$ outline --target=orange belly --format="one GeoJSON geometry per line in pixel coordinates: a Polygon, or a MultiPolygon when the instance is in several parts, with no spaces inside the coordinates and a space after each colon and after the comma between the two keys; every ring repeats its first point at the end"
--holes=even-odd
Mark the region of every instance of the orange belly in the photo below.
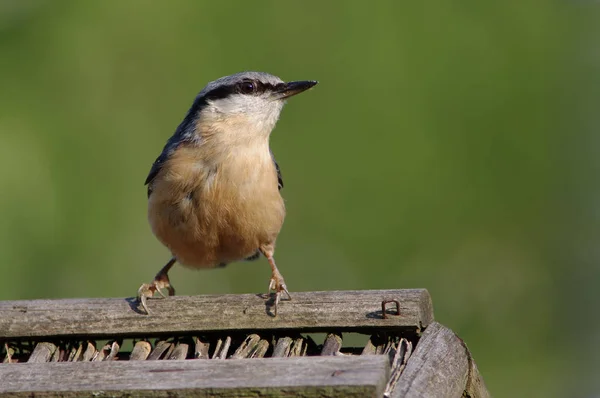
{"type": "Polygon", "coordinates": [[[255,162],[256,166],[251,169],[235,170],[248,165],[235,163],[212,171],[198,166],[197,160],[190,164],[174,158],[174,162],[165,166],[154,182],[148,204],[148,217],[153,233],[172,253],[179,263],[190,267],[199,268],[215,267],[221,264],[241,260],[254,254],[261,245],[274,244],[283,223],[285,212],[284,202],[278,191],[276,173],[272,162],[255,162]]]}

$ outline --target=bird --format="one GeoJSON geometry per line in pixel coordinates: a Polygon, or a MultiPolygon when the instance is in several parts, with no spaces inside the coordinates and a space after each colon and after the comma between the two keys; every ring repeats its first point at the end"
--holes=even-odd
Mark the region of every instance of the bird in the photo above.
{"type": "Polygon", "coordinates": [[[319,82],[310,80],[284,82],[281,78],[265,72],[246,71],[222,77],[207,84],[196,97],[185,116],[152,165],[146,180],[148,200],[148,219],[152,232],[160,242],[170,250],[172,257],[149,283],[141,284],[137,297],[146,314],[150,314],[146,301],[157,293],[164,298],[163,288],[171,296],[176,294],[167,274],[176,262],[189,268],[202,269],[222,267],[232,262],[243,260],[253,261],[264,255],[272,269],[268,291],[274,294],[273,316],[277,316],[277,306],[285,293],[287,301],[291,298],[284,279],[274,260],[275,245],[286,215],[285,204],[280,192],[284,185],[280,168],[269,146],[269,140],[286,100],[315,86],[319,82]]]}

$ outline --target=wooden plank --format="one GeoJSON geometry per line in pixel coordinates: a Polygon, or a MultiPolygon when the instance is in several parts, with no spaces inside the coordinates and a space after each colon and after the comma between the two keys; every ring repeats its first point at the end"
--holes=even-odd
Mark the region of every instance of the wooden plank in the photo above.
{"type": "Polygon", "coordinates": [[[76,343],[76,345],[71,345],[69,355],[67,361],[72,362],[77,362],[81,360],[83,352],[83,345],[80,341],[79,343],[76,343]]]}
{"type": "Polygon", "coordinates": [[[333,356],[338,354],[343,344],[342,336],[334,333],[329,333],[326,338],[323,345],[321,356],[333,356]]]}
{"type": "Polygon", "coordinates": [[[110,351],[106,357],[102,360],[107,361],[116,360],[121,344],[121,343],[117,341],[113,341],[111,345],[110,346],[110,351]]]}
{"type": "Polygon", "coordinates": [[[268,350],[269,346],[269,342],[256,334],[251,334],[242,342],[236,351],[232,354],[230,358],[234,359],[251,358],[261,358],[265,355],[268,350]]]}
{"type": "Polygon", "coordinates": [[[151,352],[152,348],[150,343],[146,341],[138,341],[134,346],[133,350],[130,354],[130,360],[134,361],[137,360],[146,360],[151,352]]]}
{"type": "Polygon", "coordinates": [[[92,361],[103,361],[110,353],[112,349],[112,347],[110,343],[106,343],[102,348],[96,352],[92,358],[92,361]]]}
{"type": "Polygon", "coordinates": [[[391,375],[384,392],[384,398],[390,398],[397,385],[399,379],[412,353],[412,344],[408,339],[401,338],[397,344],[393,344],[388,354],[394,353],[391,366],[391,375]]]}
{"type": "Polygon", "coordinates": [[[84,352],[82,357],[82,361],[91,361],[95,355],[96,353],[96,349],[95,344],[89,341],[88,341],[84,344],[86,344],[86,348],[84,352]]]}
{"type": "Polygon", "coordinates": [[[28,362],[37,363],[49,362],[52,359],[53,355],[57,349],[57,347],[55,344],[48,342],[41,342],[38,343],[28,359],[28,362]]]}
{"type": "Polygon", "coordinates": [[[379,334],[371,336],[371,337],[363,349],[362,355],[378,355],[387,354],[390,350],[394,344],[393,337],[386,334],[382,336],[381,337],[379,334]]]}
{"type": "Polygon", "coordinates": [[[200,337],[196,338],[194,357],[196,359],[208,359],[210,358],[209,354],[210,344],[208,341],[204,341],[204,339],[200,337]]]}
{"type": "Polygon", "coordinates": [[[212,359],[226,359],[228,354],[229,349],[231,345],[232,340],[230,336],[227,336],[224,341],[221,339],[218,340],[216,346],[212,359]]]}
{"type": "Polygon", "coordinates": [[[189,344],[188,344],[181,342],[175,346],[172,352],[168,357],[167,359],[170,360],[183,360],[187,358],[189,349],[189,344]]]}
{"type": "Polygon", "coordinates": [[[256,334],[251,334],[245,339],[231,356],[232,359],[238,359],[247,358],[251,356],[251,354],[261,340],[260,336],[256,334]]]}
{"type": "Polygon", "coordinates": [[[157,343],[152,351],[147,358],[149,360],[158,360],[168,355],[170,350],[172,349],[173,343],[169,341],[159,341],[157,343]]]}
{"type": "Polygon", "coordinates": [[[286,357],[289,355],[291,346],[293,341],[294,340],[290,337],[285,336],[280,338],[279,338],[274,348],[272,355],[272,357],[286,357]]]}
{"type": "Polygon", "coordinates": [[[4,355],[3,353],[4,358],[2,359],[2,363],[10,363],[13,361],[13,357],[16,351],[14,348],[5,343],[4,346],[4,355]]]}
{"type": "Polygon", "coordinates": [[[462,397],[466,387],[469,370],[469,364],[467,352],[461,340],[453,331],[434,321],[426,329],[418,343],[398,381],[396,387],[390,396],[397,398],[416,398],[420,397],[441,398],[462,397]]]}
{"type": "Polygon", "coordinates": [[[10,395],[14,397],[53,396],[71,397],[84,395],[120,397],[130,396],[159,397],[175,396],[182,397],[262,397],[301,396],[306,398],[317,397],[381,397],[389,375],[389,362],[386,356],[357,356],[353,357],[307,357],[217,361],[195,360],[167,361],[150,361],[55,363],[41,364],[29,363],[0,365],[0,396],[10,395]]]}
{"type": "Polygon", "coordinates": [[[77,299],[14,301],[0,301],[0,338],[15,338],[83,336],[87,338],[111,338],[129,336],[154,336],[188,332],[281,330],[298,329],[308,332],[326,331],[332,328],[351,331],[367,331],[375,328],[418,332],[434,320],[430,296],[425,289],[403,290],[317,292],[294,292],[292,301],[281,302],[277,318],[270,316],[264,298],[254,294],[231,295],[178,296],[149,300],[151,315],[146,315],[138,309],[137,300],[133,298],[121,299],[77,299]],[[398,300],[400,304],[400,315],[391,315],[392,311],[386,311],[386,320],[382,315],[382,300],[398,300]]]}

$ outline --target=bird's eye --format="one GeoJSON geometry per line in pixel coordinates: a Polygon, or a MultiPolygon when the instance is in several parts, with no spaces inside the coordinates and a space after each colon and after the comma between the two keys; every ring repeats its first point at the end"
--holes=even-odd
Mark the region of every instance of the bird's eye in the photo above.
{"type": "Polygon", "coordinates": [[[250,81],[240,82],[239,87],[240,91],[245,94],[250,94],[254,92],[256,87],[255,83],[250,81]]]}

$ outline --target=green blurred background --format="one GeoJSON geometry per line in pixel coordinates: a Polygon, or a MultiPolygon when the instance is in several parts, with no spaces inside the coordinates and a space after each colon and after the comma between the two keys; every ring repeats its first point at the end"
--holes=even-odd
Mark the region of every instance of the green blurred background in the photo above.
{"type": "MultiPolygon", "coordinates": [[[[288,214],[275,257],[291,291],[399,288],[429,288],[438,320],[456,331],[469,345],[491,392],[497,397],[584,397],[599,389],[600,323],[597,317],[599,238],[597,134],[600,87],[598,1],[427,2],[305,1],[49,1],[0,0],[0,275],[2,300],[45,298],[130,296],[162,266],[170,255],[152,235],[146,220],[146,191],[143,182],[153,161],[184,115],[197,92],[210,80],[243,70],[267,71],[288,80],[315,79],[321,83],[312,91],[290,100],[272,137],[272,147],[283,170],[288,214]]],[[[180,294],[265,292],[270,272],[265,259],[204,272],[175,267],[170,278],[180,294]]]]}

